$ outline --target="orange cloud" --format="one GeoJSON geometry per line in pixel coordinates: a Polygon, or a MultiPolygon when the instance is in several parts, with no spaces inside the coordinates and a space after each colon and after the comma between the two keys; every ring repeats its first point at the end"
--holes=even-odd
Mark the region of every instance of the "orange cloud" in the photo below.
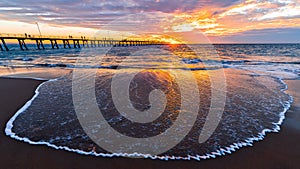
{"type": "Polygon", "coordinates": [[[185,13],[174,14],[176,21],[173,20],[170,24],[173,24],[166,29],[169,31],[181,32],[197,30],[202,32],[209,36],[223,36],[235,34],[253,30],[267,29],[274,28],[289,28],[300,27],[300,2],[298,3],[293,1],[285,0],[263,1],[248,0],[239,4],[234,5],[228,8],[210,7],[206,7],[185,13]],[[217,10],[219,13],[215,14],[217,10]]]}
{"type": "MultiPolygon", "coordinates": [[[[88,32],[88,34],[92,34],[101,28],[102,32],[101,36],[119,37],[128,34],[140,34],[142,38],[146,34],[160,34],[164,33],[171,34],[179,34],[191,32],[201,32],[208,36],[212,36],[217,37],[234,35],[249,31],[277,28],[300,28],[300,2],[291,0],[268,0],[264,1],[254,0],[247,0],[243,2],[234,3],[234,2],[221,6],[221,2],[215,3],[211,2],[204,5],[198,5],[198,1],[171,1],[167,1],[153,0],[152,2],[144,1],[134,1],[118,3],[98,4],[104,9],[98,12],[92,8],[86,12],[84,18],[80,13],[73,18],[68,15],[71,11],[74,15],[73,9],[60,10],[63,8],[54,7],[37,11],[24,9],[20,7],[1,7],[0,11],[10,12],[11,18],[7,20],[15,21],[22,17],[21,14],[23,14],[26,22],[28,18],[33,18],[41,21],[41,28],[43,33],[48,34],[63,34],[66,32],[73,34],[86,34],[83,32],[88,32]],[[126,14],[131,12],[131,10],[146,11],[131,16],[126,14]],[[116,8],[123,5],[126,10],[122,11],[123,8],[116,8]],[[95,28],[93,29],[83,29],[85,28],[95,28]],[[17,13],[22,10],[23,13],[17,13]]],[[[3,33],[11,30],[19,33],[30,32],[36,33],[36,25],[32,24],[23,29],[18,29],[19,24],[10,24],[10,23],[0,29],[3,33]]],[[[0,18],[9,18],[8,14],[0,13],[0,18]]],[[[81,3],[74,3],[74,5],[81,9],[81,3]]],[[[70,5],[60,4],[66,8],[70,5]]]]}

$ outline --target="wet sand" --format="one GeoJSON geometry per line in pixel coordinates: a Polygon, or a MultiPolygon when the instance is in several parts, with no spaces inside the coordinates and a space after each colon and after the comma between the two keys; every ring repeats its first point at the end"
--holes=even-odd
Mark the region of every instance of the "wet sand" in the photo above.
{"type": "Polygon", "coordinates": [[[4,132],[5,126],[7,122],[24,103],[32,97],[36,88],[42,81],[22,79],[10,79],[0,78],[0,124],[1,128],[0,141],[0,168],[10,169],[13,168],[33,168],[54,169],[66,168],[70,169],[97,168],[103,168],[107,169],[114,168],[122,169],[143,168],[143,169],[150,168],[211,168],[229,169],[252,168],[280,169],[284,168],[299,169],[300,165],[299,161],[300,153],[300,80],[294,80],[286,81],[289,87],[288,92],[294,96],[294,104],[286,114],[286,118],[282,126],[280,133],[269,133],[266,138],[262,141],[254,143],[254,147],[246,147],[239,150],[231,155],[228,155],[214,159],[198,161],[166,161],[146,159],[118,158],[108,158],[87,156],[55,149],[42,145],[32,145],[18,141],[6,136],[4,132]]]}

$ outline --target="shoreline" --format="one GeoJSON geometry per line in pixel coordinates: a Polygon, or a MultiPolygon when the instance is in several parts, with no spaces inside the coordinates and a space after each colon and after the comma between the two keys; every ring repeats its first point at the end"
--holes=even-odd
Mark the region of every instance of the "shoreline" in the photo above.
{"type": "MultiPolygon", "coordinates": [[[[131,154],[123,153],[99,153],[92,151],[83,151],[85,150],[71,148],[67,146],[62,146],[56,145],[46,141],[34,141],[27,137],[20,137],[14,132],[12,130],[15,119],[28,108],[29,108],[32,103],[38,96],[40,92],[41,87],[48,82],[55,81],[59,79],[59,78],[49,80],[37,78],[31,78],[23,77],[23,79],[43,80],[43,82],[36,88],[34,96],[28,101],[26,103],[22,108],[17,111],[14,115],[7,123],[5,130],[5,134],[10,137],[14,139],[28,143],[34,145],[44,145],[53,148],[57,150],[63,150],[76,153],[83,155],[89,155],[99,157],[114,157],[137,158],[142,158],[156,160],[188,160],[186,161],[193,160],[199,161],[201,160],[214,159],[223,156],[229,155],[238,150],[245,147],[254,145],[252,144],[258,141],[262,141],[268,133],[276,133],[280,131],[280,127],[282,123],[285,118],[285,114],[290,107],[293,100],[290,96],[289,104],[285,105],[284,110],[280,113],[280,117],[279,122],[273,123],[277,125],[274,128],[270,129],[265,128],[255,136],[249,137],[242,141],[233,143],[226,147],[221,147],[216,151],[211,152],[206,154],[190,155],[184,156],[168,156],[152,155],[135,153],[131,154]]],[[[280,90],[286,94],[287,86],[282,79],[276,77],[285,87],[280,90]]],[[[8,78],[12,78],[9,75],[8,78]]]]}
{"type": "MultiPolygon", "coordinates": [[[[47,158],[49,153],[54,153],[53,156],[59,155],[63,155],[58,160],[58,157],[51,159],[47,160],[61,161],[63,159],[67,158],[73,163],[77,163],[77,161],[81,161],[80,164],[72,166],[69,162],[67,167],[63,162],[55,164],[58,165],[63,165],[62,168],[72,168],[75,166],[82,166],[78,168],[89,167],[84,163],[88,163],[92,166],[98,166],[105,165],[105,168],[109,168],[109,166],[122,165],[121,169],[122,168],[132,168],[132,166],[139,168],[143,167],[146,165],[152,168],[151,166],[156,167],[167,168],[165,167],[180,168],[184,167],[195,168],[205,167],[212,168],[226,168],[227,164],[229,168],[253,168],[258,166],[251,166],[251,164],[246,165],[241,165],[249,162],[250,162],[246,154],[253,151],[252,149],[255,149],[254,152],[258,150],[257,146],[265,142],[270,139],[271,134],[273,138],[283,132],[282,130],[287,130],[292,133],[292,131],[289,127],[285,127],[286,121],[291,117],[289,112],[293,112],[295,115],[300,110],[298,105],[294,103],[291,107],[286,114],[286,120],[283,122],[282,129],[279,133],[268,133],[266,138],[262,141],[258,142],[254,142],[254,147],[244,147],[231,155],[227,154],[226,156],[220,156],[215,159],[196,161],[195,160],[189,161],[181,161],[183,160],[175,161],[172,160],[167,163],[164,161],[159,160],[143,159],[120,158],[116,157],[112,158],[101,157],[97,157],[82,155],[70,152],[66,152],[65,150],[57,150],[43,145],[37,146],[11,139],[9,136],[4,139],[5,143],[9,144],[16,141],[22,148],[26,149],[25,153],[34,151],[34,153],[38,153],[40,158],[47,158]],[[236,165],[240,163],[232,163],[232,160],[238,160],[243,163],[239,166],[236,165]],[[127,166],[123,166],[130,162],[130,163],[134,163],[137,165],[127,166]],[[40,149],[46,150],[45,154],[40,154],[40,149]],[[6,139],[10,139],[12,141],[6,140],[6,139]],[[29,146],[25,146],[25,144],[29,146]]],[[[13,101],[17,101],[19,105],[28,101],[32,96],[36,88],[40,81],[25,79],[16,79],[0,78],[0,89],[16,87],[16,90],[10,91],[12,93],[5,93],[9,96],[19,98],[13,101]],[[26,91],[22,90],[22,87],[26,87],[26,91]],[[28,96],[30,92],[32,92],[30,97],[28,99],[28,96]],[[10,83],[11,85],[6,84],[10,83]],[[17,92],[18,90],[22,91],[17,92]]],[[[297,86],[299,86],[300,82],[299,80],[288,80],[288,84],[289,88],[286,93],[292,92],[293,93],[297,93],[297,86]],[[289,85],[294,86],[294,90],[290,89],[289,85]]],[[[15,106],[10,107],[16,109],[13,113],[12,111],[7,111],[11,118],[15,113],[17,111],[18,106],[14,105],[15,106]]],[[[39,168],[59,168],[59,166],[55,166],[49,167],[52,165],[46,164],[38,164],[44,166],[39,168]]],[[[41,163],[36,161],[32,163],[23,163],[22,168],[29,165],[32,166],[38,165],[35,163],[41,163]]],[[[296,164],[297,160],[288,164],[294,164],[286,168],[298,167],[296,164]]],[[[4,113],[3,108],[5,109],[7,106],[0,104],[0,113],[4,113]]],[[[3,125],[3,115],[1,115],[1,126],[5,128],[7,120],[3,125]]],[[[254,157],[257,159],[251,163],[257,164],[257,161],[262,161],[265,159],[254,157]]],[[[31,159],[23,158],[19,159],[19,157],[25,154],[18,154],[17,159],[21,160],[22,159],[26,161],[31,159]]],[[[293,131],[292,135],[296,134],[297,138],[300,138],[300,134],[299,130],[295,133],[293,131]]],[[[294,95],[294,102],[299,102],[299,96],[295,97],[294,95]]],[[[5,95],[1,94],[0,101],[3,102],[5,95]]],[[[263,156],[269,160],[270,156],[263,156]]],[[[296,154],[296,158],[299,157],[300,153],[296,154]]],[[[4,168],[12,168],[7,164],[8,166],[4,168]]],[[[1,155],[6,154],[1,151],[1,155]]],[[[269,152],[265,152],[263,153],[272,154],[269,152]]],[[[290,150],[298,150],[293,148],[290,150]]],[[[269,164],[277,164],[273,162],[269,164]]],[[[275,166],[271,167],[266,168],[274,168],[275,166]]],[[[4,135],[4,128],[2,132],[4,135]]],[[[6,145],[1,144],[2,147],[6,145]]],[[[279,147],[275,146],[274,149],[279,147]]],[[[19,149],[13,149],[16,151],[19,149]]],[[[298,139],[294,139],[297,141],[298,139]]]]}

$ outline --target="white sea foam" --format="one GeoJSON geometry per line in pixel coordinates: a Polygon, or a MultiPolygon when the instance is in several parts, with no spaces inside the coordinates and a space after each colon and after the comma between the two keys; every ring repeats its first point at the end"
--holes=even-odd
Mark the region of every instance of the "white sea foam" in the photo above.
{"type": "Polygon", "coordinates": [[[282,79],[286,80],[289,79],[295,79],[299,78],[300,70],[300,65],[291,65],[283,64],[285,65],[280,64],[276,65],[273,64],[269,65],[226,65],[229,67],[243,70],[247,70],[257,74],[258,75],[268,75],[282,79]]]}
{"type": "MultiPolygon", "coordinates": [[[[285,114],[292,102],[293,98],[290,96],[289,100],[282,104],[284,110],[279,113],[280,117],[278,121],[273,123],[274,127],[271,129],[264,129],[254,137],[250,137],[240,142],[233,143],[226,147],[222,147],[215,151],[207,154],[200,154],[195,156],[187,155],[185,157],[177,156],[154,156],[147,154],[143,154],[135,153],[131,154],[125,153],[97,153],[93,151],[84,151],[79,149],[75,149],[65,146],[58,146],[49,142],[41,141],[33,141],[28,138],[19,136],[12,131],[14,122],[19,115],[29,108],[34,100],[38,97],[40,88],[47,83],[55,82],[57,79],[50,80],[47,79],[28,76],[22,78],[27,78],[41,80],[48,80],[39,85],[35,91],[35,95],[20,109],[16,113],[7,123],[5,130],[5,133],[12,138],[32,144],[37,145],[46,145],[53,148],[77,153],[85,155],[89,155],[105,157],[141,157],[153,159],[168,160],[198,160],[214,158],[228,154],[231,154],[242,147],[249,146],[253,146],[253,143],[257,141],[263,140],[267,133],[272,132],[279,132],[281,124],[285,118],[285,114]]],[[[284,92],[287,88],[282,79],[294,79],[299,77],[300,69],[299,64],[294,64],[291,62],[298,62],[298,58],[296,57],[291,61],[292,57],[287,57],[288,64],[280,64],[281,59],[285,59],[286,57],[275,57],[282,55],[280,50],[275,50],[266,46],[262,46],[258,53],[266,53],[266,47],[272,55],[266,59],[263,57],[258,58],[251,59],[252,56],[244,54],[234,53],[234,51],[246,53],[245,50],[254,55],[255,51],[249,46],[242,48],[238,44],[236,47],[242,49],[235,50],[231,50],[233,46],[229,46],[228,50],[226,46],[220,48],[223,49],[224,47],[225,55],[228,51],[231,57],[223,63],[225,67],[248,70],[252,72],[252,75],[263,76],[273,76],[280,80],[286,87],[280,90],[284,92]],[[278,63],[272,63],[273,59],[277,58],[278,63]]],[[[32,59],[22,59],[14,58],[14,56],[6,59],[9,59],[1,63],[1,65],[14,66],[18,65],[22,66],[26,65],[26,66],[30,65],[38,67],[74,67],[73,64],[76,59],[76,55],[71,55],[71,57],[52,57],[55,56],[66,56],[66,53],[54,50],[55,51],[46,51],[41,58],[41,52],[35,51],[31,51],[30,55],[32,59]]],[[[109,63],[105,66],[97,66],[93,68],[114,68],[115,62],[109,63]]],[[[190,64],[196,64],[202,61],[193,59],[191,60],[187,59],[183,62],[190,64]]],[[[296,49],[294,47],[290,48],[287,47],[287,51],[291,52],[296,49]]],[[[89,66],[81,65],[80,68],[90,68],[89,66]]],[[[9,76],[12,78],[20,78],[16,76],[9,76]]],[[[16,51],[16,57],[19,55],[16,51]]],[[[159,60],[160,63],[165,60],[159,60]]]]}
{"type": "MultiPolygon", "coordinates": [[[[64,150],[84,155],[89,155],[105,157],[140,157],[153,159],[166,160],[198,160],[198,161],[206,159],[215,158],[218,156],[223,156],[227,154],[230,154],[243,147],[248,146],[253,146],[253,143],[257,141],[263,140],[267,133],[272,132],[280,132],[280,127],[282,123],[285,118],[285,114],[290,107],[293,99],[291,95],[288,102],[282,103],[284,110],[280,114],[280,118],[278,122],[272,124],[276,126],[272,129],[264,129],[254,137],[250,137],[241,142],[234,143],[227,147],[222,147],[218,150],[210,153],[193,156],[194,155],[187,155],[186,157],[178,156],[153,156],[149,154],[144,154],[134,153],[130,154],[126,153],[97,153],[94,151],[85,151],[77,149],[73,149],[66,146],[59,146],[43,141],[33,141],[28,138],[19,136],[12,131],[13,123],[17,117],[27,109],[37,97],[39,94],[39,90],[44,84],[53,82],[58,79],[51,79],[39,85],[35,91],[35,95],[20,109],[16,113],[7,123],[5,130],[6,135],[12,138],[35,145],[46,145],[55,149],[60,150],[64,150]]],[[[284,91],[288,89],[288,87],[281,78],[277,78],[286,86],[280,91],[284,91]]]]}

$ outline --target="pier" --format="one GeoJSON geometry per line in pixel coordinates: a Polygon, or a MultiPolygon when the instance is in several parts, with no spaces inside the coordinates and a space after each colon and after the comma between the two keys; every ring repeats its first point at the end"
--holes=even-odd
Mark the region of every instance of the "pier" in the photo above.
{"type": "Polygon", "coordinates": [[[83,37],[63,36],[32,35],[22,34],[0,34],[0,50],[3,51],[8,51],[10,50],[6,42],[8,40],[16,40],[18,43],[21,50],[24,51],[29,50],[28,45],[27,47],[26,42],[30,41],[31,42],[35,42],[36,46],[36,49],[40,50],[44,50],[46,49],[44,44],[47,43],[47,44],[51,44],[51,48],[48,49],[73,48],[95,48],[99,47],[120,46],[134,46],[155,45],[159,45],[165,44],[167,43],[158,41],[140,40],[133,40],[127,39],[117,40],[102,38],[102,39],[91,37],[87,38],[83,37]]]}

